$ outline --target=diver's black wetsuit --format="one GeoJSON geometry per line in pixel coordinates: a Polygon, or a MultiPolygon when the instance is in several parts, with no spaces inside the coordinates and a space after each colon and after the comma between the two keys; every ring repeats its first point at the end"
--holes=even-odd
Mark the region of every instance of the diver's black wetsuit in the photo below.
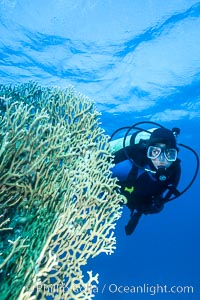
{"type": "Polygon", "coordinates": [[[146,168],[156,172],[156,170],[150,159],[147,158],[147,152],[146,148],[139,144],[126,147],[126,151],[130,160],[128,160],[123,148],[115,153],[114,163],[116,164],[112,171],[113,171],[113,175],[117,177],[119,181],[119,185],[121,186],[121,193],[126,196],[128,200],[127,207],[132,211],[136,210],[146,214],[151,213],[156,213],[162,210],[164,203],[168,202],[173,193],[173,191],[177,186],[180,178],[181,170],[180,165],[180,161],[178,158],[167,170],[167,178],[165,181],[161,181],[151,172],[143,170],[146,168]],[[130,159],[134,160],[131,164],[130,159]],[[121,176],[122,172],[124,174],[121,176]]]}

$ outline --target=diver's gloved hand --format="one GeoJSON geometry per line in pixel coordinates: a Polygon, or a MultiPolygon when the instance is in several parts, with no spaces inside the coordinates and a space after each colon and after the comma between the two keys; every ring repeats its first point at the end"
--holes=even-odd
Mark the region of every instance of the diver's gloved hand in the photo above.
{"type": "Polygon", "coordinates": [[[158,213],[162,211],[164,207],[164,204],[158,204],[160,205],[153,203],[151,207],[151,212],[149,212],[153,214],[154,213],[158,213]]]}
{"type": "Polygon", "coordinates": [[[162,197],[158,197],[154,199],[153,198],[153,202],[151,206],[151,210],[150,208],[151,212],[149,213],[156,214],[162,211],[164,207],[164,202],[162,197]]]}
{"type": "Polygon", "coordinates": [[[154,198],[150,207],[148,207],[148,209],[143,213],[148,214],[153,214],[158,213],[162,211],[164,207],[164,202],[162,197],[156,197],[158,198],[154,198]]]}

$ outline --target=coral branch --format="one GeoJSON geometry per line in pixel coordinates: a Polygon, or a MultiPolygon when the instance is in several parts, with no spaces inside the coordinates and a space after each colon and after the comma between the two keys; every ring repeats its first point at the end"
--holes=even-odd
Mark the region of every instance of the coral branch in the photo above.
{"type": "Polygon", "coordinates": [[[81,266],[87,266],[88,259],[103,253],[112,254],[115,249],[116,241],[114,234],[116,221],[121,217],[121,207],[119,203],[124,200],[117,192],[117,184],[110,171],[112,164],[112,157],[107,137],[99,125],[99,113],[95,110],[94,105],[89,99],[77,93],[71,86],[64,90],[53,88],[43,88],[32,82],[13,87],[0,86],[0,104],[0,132],[0,231],[1,235],[0,246],[1,285],[0,290],[1,300],[10,299],[46,299],[47,295],[57,299],[92,299],[95,295],[90,287],[98,285],[98,274],[94,275],[91,271],[84,273],[81,266]]]}

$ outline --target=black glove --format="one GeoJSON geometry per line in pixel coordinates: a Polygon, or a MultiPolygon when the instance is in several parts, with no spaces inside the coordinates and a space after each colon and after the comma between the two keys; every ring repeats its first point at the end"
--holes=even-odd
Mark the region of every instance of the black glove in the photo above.
{"type": "Polygon", "coordinates": [[[162,211],[164,207],[164,202],[162,197],[156,197],[158,198],[154,198],[152,202],[151,208],[151,212],[152,214],[156,214],[162,211]]]}
{"type": "Polygon", "coordinates": [[[159,204],[159,205],[155,203],[153,203],[151,207],[151,213],[153,214],[154,213],[158,213],[162,211],[164,207],[164,204],[159,204]]]}
{"type": "Polygon", "coordinates": [[[162,211],[164,207],[164,202],[162,197],[156,197],[158,198],[154,198],[152,201],[152,203],[144,213],[145,214],[153,214],[158,213],[162,211]]]}

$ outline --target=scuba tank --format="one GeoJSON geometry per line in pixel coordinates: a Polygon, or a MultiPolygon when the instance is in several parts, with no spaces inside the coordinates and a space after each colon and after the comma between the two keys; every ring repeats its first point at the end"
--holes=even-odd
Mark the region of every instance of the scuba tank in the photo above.
{"type": "MultiPolygon", "coordinates": [[[[125,147],[129,146],[134,143],[135,144],[139,144],[141,140],[144,141],[148,141],[152,132],[157,128],[151,128],[153,129],[149,129],[147,133],[147,131],[139,131],[137,132],[133,135],[128,135],[126,138],[125,143],[125,147]]],[[[110,142],[111,152],[114,153],[124,148],[124,137],[114,140],[111,140],[110,142]]]]}
{"type": "MultiPolygon", "coordinates": [[[[123,148],[123,142],[124,138],[120,138],[112,141],[110,141],[110,145],[112,154],[118,151],[123,148]]],[[[129,135],[126,140],[125,147],[130,145],[130,143],[131,135],[129,135]]]]}

